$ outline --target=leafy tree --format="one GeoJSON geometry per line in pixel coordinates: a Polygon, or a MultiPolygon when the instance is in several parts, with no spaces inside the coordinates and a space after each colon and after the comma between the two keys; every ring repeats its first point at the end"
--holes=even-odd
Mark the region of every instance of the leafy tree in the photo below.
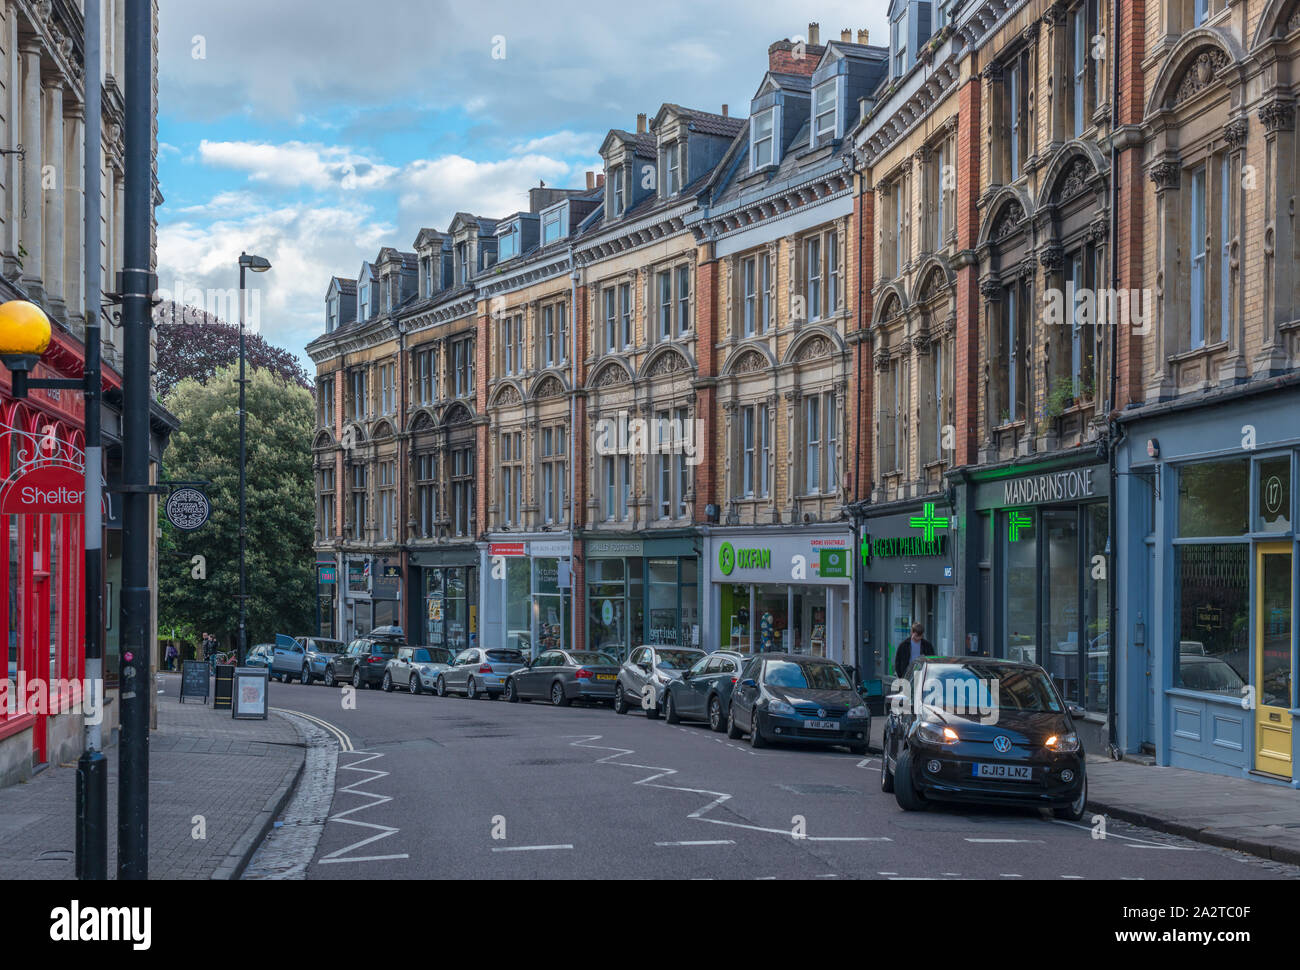
{"type": "MultiPolygon", "coordinates": [[[[314,532],[314,486],[310,446],[314,422],[314,405],[311,393],[263,369],[250,371],[247,393],[247,645],[273,640],[276,633],[302,634],[315,619],[314,532]]],[[[181,424],[163,458],[166,480],[210,482],[211,520],[194,534],[181,533],[162,518],[159,567],[160,629],[187,628],[213,633],[225,646],[237,646],[239,570],[238,547],[238,367],[223,367],[206,384],[190,378],[179,383],[166,402],[181,424]]]]}
{"type": "MultiPolygon", "coordinates": [[[[157,337],[157,393],[164,400],[182,380],[193,378],[204,384],[222,367],[239,363],[239,328],[196,308],[172,303],[164,303],[154,309],[157,337]]],[[[313,386],[309,376],[292,352],[271,345],[261,335],[245,329],[245,355],[248,366],[270,370],[287,381],[309,389],[313,386]]]]}

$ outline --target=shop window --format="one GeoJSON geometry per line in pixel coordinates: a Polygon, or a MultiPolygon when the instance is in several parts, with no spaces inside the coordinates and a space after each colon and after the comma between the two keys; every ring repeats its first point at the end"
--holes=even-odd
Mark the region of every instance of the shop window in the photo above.
{"type": "Polygon", "coordinates": [[[1080,699],[1080,630],[1078,606],[1080,579],[1078,516],[1074,509],[1067,512],[1044,512],[1042,516],[1042,530],[1044,542],[1043,571],[1043,589],[1044,665],[1064,698],[1068,701],[1077,703],[1080,699]]]}
{"type": "Polygon", "coordinates": [[[527,558],[507,558],[505,588],[503,592],[506,598],[505,609],[507,636],[506,644],[508,648],[519,651],[527,658],[534,657],[532,640],[531,617],[532,608],[531,589],[531,560],[527,558]]]}
{"type": "Polygon", "coordinates": [[[1085,507],[1083,514],[1086,531],[1085,556],[1083,563],[1083,645],[1085,670],[1082,703],[1087,710],[1100,713],[1108,711],[1110,686],[1109,667],[1109,594],[1108,577],[1112,562],[1109,528],[1109,507],[1107,503],[1094,503],[1085,507]]]}
{"type": "Polygon", "coordinates": [[[1178,641],[1176,651],[1174,685],[1186,689],[1239,697],[1243,688],[1250,680],[1250,546],[1245,543],[1231,544],[1189,544],[1175,546],[1175,581],[1178,592],[1178,641]]]}
{"type": "Polygon", "coordinates": [[[1007,585],[1003,602],[1005,659],[1035,663],[1039,662],[1037,629],[1038,577],[1038,548],[1037,519],[1034,512],[1012,512],[1003,514],[1001,527],[1005,530],[1004,535],[1007,585]]]}
{"type": "Polygon", "coordinates": [[[1250,500],[1250,459],[1243,458],[1184,466],[1179,473],[1179,537],[1186,538],[1233,537],[1246,535],[1248,531],[1250,500]]]}
{"type": "Polygon", "coordinates": [[[1258,463],[1258,493],[1255,531],[1266,533],[1286,533],[1291,531],[1292,488],[1291,483],[1291,456],[1263,460],[1258,463]]]}

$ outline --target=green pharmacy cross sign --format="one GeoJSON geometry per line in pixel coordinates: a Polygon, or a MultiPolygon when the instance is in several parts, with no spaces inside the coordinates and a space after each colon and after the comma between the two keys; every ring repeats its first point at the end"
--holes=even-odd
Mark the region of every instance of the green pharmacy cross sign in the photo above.
{"type": "Polygon", "coordinates": [[[934,503],[925,503],[924,508],[924,515],[910,519],[910,524],[912,528],[923,530],[926,543],[934,543],[936,536],[936,530],[947,529],[951,526],[949,518],[936,516],[936,507],[934,503]]]}
{"type": "Polygon", "coordinates": [[[1033,528],[1034,521],[1032,516],[1019,512],[1011,512],[1009,516],[1009,536],[1010,542],[1015,543],[1020,541],[1020,534],[1022,530],[1033,528]]]}

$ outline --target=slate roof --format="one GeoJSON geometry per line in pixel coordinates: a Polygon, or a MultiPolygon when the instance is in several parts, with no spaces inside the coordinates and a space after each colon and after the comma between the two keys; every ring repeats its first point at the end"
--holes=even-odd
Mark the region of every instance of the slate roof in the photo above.
{"type": "Polygon", "coordinates": [[[665,103],[664,107],[670,109],[676,113],[688,118],[694,130],[703,134],[732,138],[744,127],[746,119],[688,108],[672,103],[665,103]]]}

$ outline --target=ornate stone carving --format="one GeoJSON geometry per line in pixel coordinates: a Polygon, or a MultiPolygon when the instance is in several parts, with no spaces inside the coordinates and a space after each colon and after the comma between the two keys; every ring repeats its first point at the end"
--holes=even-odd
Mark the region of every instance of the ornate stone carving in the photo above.
{"type": "Polygon", "coordinates": [[[981,73],[982,78],[988,81],[996,83],[1001,82],[1003,75],[1003,70],[1001,65],[995,61],[985,66],[981,73]]]}
{"type": "Polygon", "coordinates": [[[1259,110],[1258,115],[1267,132],[1272,133],[1283,131],[1289,131],[1294,128],[1295,110],[1295,103],[1276,99],[1264,105],[1259,110]]]}
{"type": "Polygon", "coordinates": [[[1003,211],[994,227],[992,235],[993,239],[1000,240],[1010,236],[1018,230],[1025,217],[1024,211],[1019,202],[1011,202],[1003,211]]]}
{"type": "Polygon", "coordinates": [[[888,371],[891,359],[888,350],[882,348],[876,352],[873,358],[875,369],[879,374],[888,371]]]}
{"type": "Polygon", "coordinates": [[[1186,70],[1169,103],[1171,107],[1177,106],[1195,97],[1211,85],[1220,71],[1228,65],[1228,56],[1219,48],[1208,48],[1199,53],[1186,70]]]}
{"type": "Polygon", "coordinates": [[[731,370],[733,374],[745,374],[761,372],[767,369],[767,362],[758,351],[751,350],[742,354],[731,370]]]}
{"type": "Polygon", "coordinates": [[[1245,118],[1237,118],[1225,125],[1223,133],[1225,142],[1230,148],[1235,149],[1242,147],[1247,139],[1249,125],[1245,118]]]}
{"type": "Polygon", "coordinates": [[[518,405],[522,403],[522,398],[518,390],[512,385],[507,385],[498,395],[495,402],[497,407],[508,407],[518,405]]]}
{"type": "Polygon", "coordinates": [[[1003,286],[999,280],[991,277],[988,277],[981,280],[979,286],[980,291],[986,300],[995,300],[999,298],[1002,292],[1003,286]]]}
{"type": "Polygon", "coordinates": [[[799,350],[796,356],[796,362],[804,362],[828,357],[833,354],[833,347],[830,341],[824,336],[817,336],[805,343],[799,350]]]}
{"type": "Polygon", "coordinates": [[[1042,266],[1049,271],[1056,271],[1060,270],[1064,263],[1064,252],[1062,246],[1055,244],[1046,246],[1039,252],[1039,261],[1042,266]]]}
{"type": "Polygon", "coordinates": [[[534,398],[539,401],[552,399],[564,396],[564,390],[560,381],[553,376],[548,376],[540,382],[534,394],[534,398]]]}
{"type": "Polygon", "coordinates": [[[1110,229],[1108,220],[1101,218],[1090,224],[1089,229],[1089,233],[1091,240],[1095,243],[1100,243],[1106,241],[1109,235],[1110,229]]]}
{"type": "Polygon", "coordinates": [[[1017,268],[1017,274],[1021,280],[1025,280],[1032,279],[1036,272],[1036,267],[1034,259],[1029,255],[1022,260],[1017,268]]]}
{"type": "Polygon", "coordinates": [[[602,388],[624,385],[630,383],[629,378],[625,370],[617,365],[611,364],[606,367],[599,375],[595,383],[595,387],[602,388]]]}
{"type": "Polygon", "coordinates": [[[665,353],[658,357],[648,372],[649,377],[673,376],[690,370],[689,365],[681,355],[675,353],[665,353]]]}
{"type": "Polygon", "coordinates": [[[1178,188],[1181,172],[1181,167],[1176,161],[1165,161],[1152,166],[1148,172],[1148,176],[1160,191],[1178,188]]]}
{"type": "Polygon", "coordinates": [[[1056,197],[1058,203],[1067,202],[1085,192],[1094,173],[1094,168],[1088,160],[1082,157],[1076,157],[1070,164],[1060,182],[1056,197]]]}

